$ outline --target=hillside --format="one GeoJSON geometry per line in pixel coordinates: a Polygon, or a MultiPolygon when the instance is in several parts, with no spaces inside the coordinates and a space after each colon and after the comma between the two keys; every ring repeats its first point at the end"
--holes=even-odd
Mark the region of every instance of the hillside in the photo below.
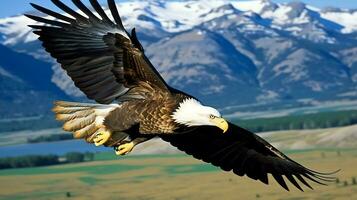
{"type": "Polygon", "coordinates": [[[308,167],[326,172],[341,169],[337,175],[339,182],[332,182],[327,186],[310,183],[314,190],[303,187],[305,192],[300,191],[289,184],[290,192],[283,190],[270,175],[269,185],[244,177],[237,176],[230,172],[225,172],[213,166],[185,155],[162,155],[140,156],[128,156],[124,158],[119,158],[105,154],[96,155],[94,162],[90,162],[47,167],[3,170],[0,171],[0,199],[35,199],[39,200],[58,199],[101,199],[105,200],[116,199],[153,199],[157,200],[176,199],[185,199],[189,200],[204,199],[212,200],[221,199],[233,200],[240,199],[290,200],[295,199],[314,200],[318,199],[341,200],[357,199],[356,189],[357,185],[353,181],[357,176],[355,168],[356,162],[357,150],[341,151],[339,156],[335,150],[326,152],[320,150],[310,151],[298,151],[289,153],[288,156],[308,167]]]}
{"type": "MultiPolygon", "coordinates": [[[[216,1],[208,3],[204,1],[128,1],[117,3],[127,29],[135,27],[150,59],[170,85],[190,93],[208,104],[222,108],[225,114],[232,114],[238,111],[269,110],[284,107],[296,108],[302,105],[312,106],[326,102],[349,102],[357,99],[356,87],[357,79],[357,27],[356,10],[331,9],[318,9],[302,3],[277,4],[266,0],[242,1],[216,1]]],[[[27,25],[36,23],[21,15],[0,19],[0,42],[11,50],[30,55],[39,60],[46,62],[45,70],[50,83],[46,80],[44,85],[58,88],[56,95],[61,96],[63,92],[70,98],[81,101],[83,96],[59,66],[45,53],[27,25]]],[[[42,101],[29,100],[36,110],[38,106],[50,107],[50,100],[44,97],[42,101]]],[[[31,114],[22,111],[11,105],[8,113],[21,116],[31,114]]],[[[28,62],[27,66],[31,73],[35,73],[37,64],[28,62]]],[[[1,90],[12,90],[8,84],[1,90]]],[[[18,78],[20,70],[11,74],[18,78]]]]}
{"type": "Polygon", "coordinates": [[[53,73],[51,69],[48,65],[48,63],[38,60],[26,54],[16,52],[0,44],[0,53],[1,57],[0,62],[0,119],[5,118],[9,121],[9,118],[17,118],[29,116],[35,116],[46,115],[49,111],[52,102],[56,99],[66,99],[70,98],[52,82],[51,78],[53,73]]]}
{"type": "Polygon", "coordinates": [[[276,147],[280,149],[290,150],[307,149],[330,148],[355,148],[357,145],[357,125],[353,125],[340,128],[321,129],[313,130],[280,131],[276,132],[270,132],[262,133],[261,136],[270,142],[276,147]]]}
{"type": "MultiPolygon", "coordinates": [[[[357,125],[336,128],[309,130],[278,131],[261,133],[259,135],[269,142],[273,144],[276,148],[287,151],[288,150],[298,150],[339,148],[343,149],[354,148],[357,146],[357,125]]],[[[134,149],[133,154],[152,154],[175,153],[179,153],[180,151],[159,139],[149,141],[138,146],[137,149],[134,149]]]]}

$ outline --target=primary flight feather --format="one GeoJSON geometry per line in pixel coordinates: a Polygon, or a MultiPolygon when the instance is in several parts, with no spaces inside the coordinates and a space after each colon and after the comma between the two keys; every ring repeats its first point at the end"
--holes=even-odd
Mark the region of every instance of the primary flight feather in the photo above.
{"type": "Polygon", "coordinates": [[[110,19],[106,13],[96,0],[90,0],[91,10],[79,0],[71,0],[83,14],[79,13],[58,0],[51,0],[55,5],[63,11],[66,16],[35,4],[31,4],[34,8],[52,17],[47,18],[30,15],[25,15],[42,25],[30,25],[43,43],[43,46],[57,61],[72,79],[75,85],[90,99],[95,100],[97,104],[57,101],[53,110],[56,114],[56,119],[64,122],[63,129],[73,133],[75,138],[82,138],[91,143],[113,147],[117,155],[124,155],[128,153],[138,144],[158,136],[181,150],[194,157],[217,166],[226,171],[231,171],[240,176],[246,175],[251,178],[268,184],[268,176],[269,172],[283,188],[289,190],[283,176],[296,187],[303,190],[299,183],[312,188],[306,180],[322,184],[335,180],[330,173],[322,173],[311,170],[297,163],[286,156],[260,137],[225,120],[215,108],[203,105],[200,101],[193,97],[169,86],[160,75],[145,55],[134,28],[129,34],[124,27],[114,0],[108,0],[108,7],[114,20],[110,19]]]}

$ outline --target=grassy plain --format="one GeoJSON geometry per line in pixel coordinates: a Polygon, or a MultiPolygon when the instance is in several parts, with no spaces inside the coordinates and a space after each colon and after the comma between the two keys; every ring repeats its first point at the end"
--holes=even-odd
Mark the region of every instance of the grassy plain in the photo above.
{"type": "Polygon", "coordinates": [[[322,186],[311,183],[315,190],[306,189],[305,193],[291,187],[291,192],[287,192],[278,186],[274,180],[270,179],[270,185],[268,186],[256,181],[243,177],[236,176],[232,173],[221,171],[215,167],[182,154],[168,155],[137,155],[118,157],[108,153],[101,153],[96,156],[96,161],[85,163],[61,165],[48,167],[4,170],[0,170],[0,199],[35,199],[39,200],[46,199],[137,199],[141,200],[168,199],[183,200],[190,199],[260,199],[303,200],[314,199],[318,200],[357,199],[357,185],[352,185],[352,177],[357,177],[357,149],[321,149],[294,151],[286,151],[288,155],[299,162],[311,168],[326,171],[341,169],[338,175],[340,183],[333,183],[328,186],[322,186]]]}

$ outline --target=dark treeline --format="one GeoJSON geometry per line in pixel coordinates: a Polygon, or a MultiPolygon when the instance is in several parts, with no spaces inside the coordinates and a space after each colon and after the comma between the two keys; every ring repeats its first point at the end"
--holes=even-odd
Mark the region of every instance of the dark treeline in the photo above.
{"type": "Polygon", "coordinates": [[[285,130],[308,129],[326,128],[335,127],[346,126],[348,125],[357,124],[357,111],[337,111],[335,112],[327,112],[312,114],[308,114],[296,116],[288,116],[272,118],[265,118],[246,120],[236,120],[234,121],[236,124],[254,132],[259,132],[279,130],[285,130]]]}
{"type": "Polygon", "coordinates": [[[52,114],[49,114],[37,119],[21,120],[8,121],[4,121],[0,122],[0,132],[10,132],[14,131],[31,130],[40,130],[49,128],[53,128],[60,127],[61,123],[55,120],[55,119],[52,114]]]}
{"type": "Polygon", "coordinates": [[[89,152],[83,153],[74,152],[70,152],[61,157],[56,155],[36,155],[22,156],[16,157],[0,158],[0,169],[17,168],[33,167],[44,166],[69,163],[75,163],[87,161],[93,161],[94,159],[94,154],[89,152]]]}
{"type": "Polygon", "coordinates": [[[21,168],[28,167],[43,166],[59,164],[59,157],[55,155],[31,155],[29,156],[12,157],[8,158],[0,158],[0,169],[13,168],[21,168]]]}
{"type": "Polygon", "coordinates": [[[87,161],[93,161],[94,159],[94,154],[89,152],[84,153],[74,152],[70,152],[66,154],[65,153],[64,159],[65,157],[65,162],[68,163],[75,163],[87,161]]]}
{"type": "Polygon", "coordinates": [[[34,143],[45,142],[60,141],[65,140],[69,140],[73,139],[73,135],[68,133],[67,134],[63,133],[65,134],[58,134],[46,135],[40,136],[33,138],[28,138],[27,141],[29,143],[34,143]]]}

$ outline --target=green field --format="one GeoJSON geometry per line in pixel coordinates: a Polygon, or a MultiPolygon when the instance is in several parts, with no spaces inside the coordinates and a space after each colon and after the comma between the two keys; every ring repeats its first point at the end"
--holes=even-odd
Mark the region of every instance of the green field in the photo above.
{"type": "Polygon", "coordinates": [[[288,192],[282,189],[271,179],[271,185],[267,186],[259,182],[243,177],[238,177],[231,173],[221,171],[217,168],[182,154],[171,155],[131,156],[117,157],[110,153],[97,154],[94,162],[61,165],[48,167],[2,170],[0,172],[0,199],[112,199],[143,199],[224,199],[283,199],[295,200],[318,199],[357,199],[357,185],[352,185],[352,177],[357,177],[357,148],[348,150],[338,149],[321,149],[298,151],[288,151],[288,155],[305,165],[314,169],[325,171],[331,171],[337,169],[343,170],[338,174],[340,183],[333,183],[328,186],[322,186],[311,183],[315,189],[302,192],[291,187],[292,191],[288,192]]]}
{"type": "Polygon", "coordinates": [[[285,116],[281,117],[263,118],[247,119],[243,120],[237,119],[232,119],[234,123],[238,124],[243,127],[254,132],[261,132],[277,130],[290,130],[313,129],[324,128],[339,127],[356,124],[357,122],[357,110],[348,110],[346,111],[340,111],[324,112],[308,114],[298,115],[285,116]]]}

